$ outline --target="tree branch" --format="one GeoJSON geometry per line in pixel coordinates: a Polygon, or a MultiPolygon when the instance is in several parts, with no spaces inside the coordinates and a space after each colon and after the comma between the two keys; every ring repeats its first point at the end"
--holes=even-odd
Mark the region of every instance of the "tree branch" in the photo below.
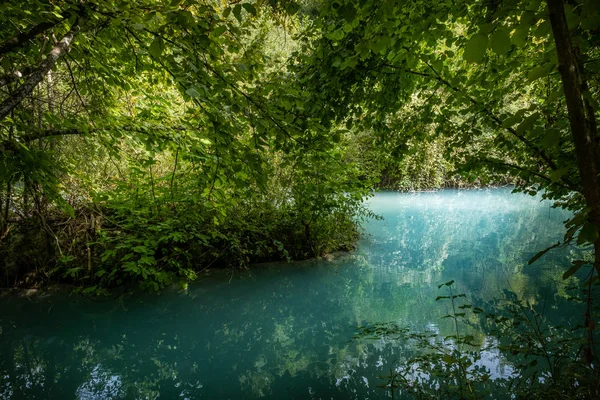
{"type": "MultiPolygon", "coordinates": [[[[19,143],[28,143],[40,139],[62,136],[69,136],[76,135],[81,136],[93,133],[106,132],[117,130],[127,131],[145,134],[149,134],[150,130],[139,127],[124,125],[126,126],[118,126],[98,128],[95,127],[87,129],[76,128],[58,129],[52,129],[35,131],[15,138],[19,143]]],[[[154,135],[156,131],[175,131],[179,132],[188,130],[185,126],[175,126],[169,127],[153,126],[151,131],[154,135]]],[[[2,142],[5,146],[10,144],[13,140],[9,139],[2,142]]],[[[163,135],[160,137],[166,140],[172,140],[170,137],[163,135]]]]}
{"type": "Polygon", "coordinates": [[[17,80],[27,76],[31,73],[32,69],[29,67],[25,67],[20,69],[12,71],[11,73],[0,77],[0,87],[6,86],[7,85],[17,80]]]}
{"type": "Polygon", "coordinates": [[[485,163],[501,166],[509,169],[513,169],[519,171],[529,174],[541,179],[546,182],[550,185],[555,185],[564,189],[571,191],[577,191],[577,189],[568,183],[562,184],[559,182],[555,182],[547,176],[535,171],[513,164],[498,160],[490,159],[483,159],[482,161],[485,163]]]}
{"type": "Polygon", "coordinates": [[[46,58],[31,74],[25,82],[0,105],[0,122],[30,94],[39,83],[43,80],[45,75],[53,68],[57,61],[69,48],[74,38],[80,30],[84,22],[84,18],[80,17],[68,33],[59,41],[46,58]]]}
{"type": "Polygon", "coordinates": [[[5,54],[14,50],[21,47],[25,46],[28,41],[36,37],[36,36],[57,25],[64,20],[64,18],[60,20],[46,21],[34,26],[29,31],[20,33],[6,40],[0,44],[0,57],[5,54]]]}
{"type": "MultiPolygon", "coordinates": [[[[456,87],[442,77],[430,64],[426,63],[428,67],[432,70],[434,74],[424,73],[385,63],[381,65],[401,70],[408,73],[433,79],[438,81],[455,92],[464,94],[469,101],[471,103],[476,106],[489,118],[500,128],[503,122],[484,105],[467,94],[462,90],[460,88],[456,87]]],[[[534,152],[553,170],[557,169],[555,162],[541,149],[539,148],[527,138],[520,134],[515,129],[508,127],[510,128],[504,128],[534,152]]]]}

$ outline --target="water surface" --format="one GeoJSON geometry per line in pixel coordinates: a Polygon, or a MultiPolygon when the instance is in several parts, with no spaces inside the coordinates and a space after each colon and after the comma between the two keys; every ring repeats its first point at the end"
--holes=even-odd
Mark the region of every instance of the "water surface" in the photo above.
{"type": "MultiPolygon", "coordinates": [[[[390,321],[417,331],[429,330],[449,335],[452,327],[441,317],[448,313],[448,305],[434,300],[442,292],[436,285],[454,279],[456,291],[467,293],[471,302],[480,303],[502,296],[507,289],[533,305],[543,305],[547,317],[553,321],[569,323],[582,312],[566,300],[565,285],[560,276],[569,262],[571,250],[562,249],[549,253],[530,267],[526,263],[536,252],[560,239],[567,214],[536,198],[512,193],[507,189],[471,191],[446,191],[414,194],[378,193],[369,202],[370,208],[384,219],[367,221],[357,252],[330,260],[260,266],[244,272],[216,271],[204,275],[184,293],[173,289],[160,296],[137,294],[100,302],[56,295],[32,299],[3,298],[0,304],[0,399],[115,399],[130,398],[197,399],[284,398],[310,399],[385,398],[390,394],[377,386],[407,350],[401,342],[352,340],[360,325],[390,321]]],[[[498,354],[485,354],[483,362],[499,377],[510,367],[498,354]]],[[[488,339],[482,331],[477,339],[483,343],[488,339]]]]}

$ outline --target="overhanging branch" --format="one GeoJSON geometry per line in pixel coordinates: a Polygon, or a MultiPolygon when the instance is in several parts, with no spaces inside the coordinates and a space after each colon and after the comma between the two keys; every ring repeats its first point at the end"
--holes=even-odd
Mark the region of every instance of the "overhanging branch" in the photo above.
{"type": "MultiPolygon", "coordinates": [[[[502,128],[502,120],[495,115],[484,105],[467,94],[459,88],[453,85],[442,77],[430,64],[426,63],[429,68],[433,71],[433,74],[416,71],[386,63],[381,66],[385,66],[403,71],[412,74],[436,80],[453,91],[458,93],[462,93],[466,98],[498,126],[502,128]]],[[[505,129],[541,158],[552,170],[558,170],[556,163],[541,149],[523,135],[517,132],[515,129],[509,127],[505,129]]]]}
{"type": "Polygon", "coordinates": [[[51,51],[46,58],[30,75],[26,81],[5,100],[0,105],[0,121],[7,117],[13,109],[17,107],[35,88],[44,78],[48,72],[53,68],[59,58],[64,55],[70,46],[74,38],[80,30],[85,21],[83,17],[80,17],[71,29],[56,45],[51,51]]]}
{"type": "Polygon", "coordinates": [[[34,38],[38,35],[52,28],[57,25],[65,19],[61,19],[59,20],[46,21],[36,25],[26,32],[20,33],[6,40],[0,44],[0,57],[3,55],[26,45],[28,41],[34,38]]]}

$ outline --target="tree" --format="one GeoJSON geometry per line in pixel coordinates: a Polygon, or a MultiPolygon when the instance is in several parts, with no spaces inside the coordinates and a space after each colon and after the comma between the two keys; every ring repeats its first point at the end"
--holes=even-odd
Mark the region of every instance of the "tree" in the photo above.
{"type": "Polygon", "coordinates": [[[593,242],[595,250],[595,258],[594,267],[600,277],[600,237],[597,232],[600,225],[600,188],[597,163],[600,158],[597,133],[596,110],[592,106],[589,97],[585,98],[584,93],[590,96],[583,61],[577,54],[582,54],[573,45],[569,28],[565,15],[564,5],[561,0],[548,0],[548,6],[559,64],[558,68],[561,76],[568,111],[571,133],[576,152],[577,163],[581,180],[581,191],[584,197],[589,215],[589,221],[584,227],[587,241],[593,242]]]}

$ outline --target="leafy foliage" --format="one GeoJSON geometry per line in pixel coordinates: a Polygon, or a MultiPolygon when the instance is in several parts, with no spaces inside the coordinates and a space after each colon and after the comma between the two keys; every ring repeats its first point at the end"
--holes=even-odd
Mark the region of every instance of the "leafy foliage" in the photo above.
{"type": "MultiPolygon", "coordinates": [[[[229,5],[215,3],[145,1],[141,3],[103,1],[50,5],[31,1],[24,4],[3,6],[2,19],[19,22],[27,40],[6,51],[1,47],[3,85],[10,89],[4,103],[8,104],[12,90],[26,88],[40,58],[50,49],[49,33],[58,38],[78,27],[69,51],[30,93],[30,100],[21,101],[2,122],[2,176],[2,255],[6,285],[30,285],[42,282],[75,281],[97,288],[138,281],[148,289],[157,290],[174,282],[195,279],[197,272],[216,265],[243,267],[259,261],[301,259],[352,248],[357,235],[356,219],[365,213],[360,202],[368,193],[368,183],[356,180],[357,171],[344,163],[340,147],[326,140],[327,130],[314,119],[290,110],[304,102],[303,95],[288,78],[284,62],[293,43],[280,45],[277,30],[281,19],[270,17],[286,11],[275,5],[233,2],[229,5]],[[35,236],[32,246],[46,248],[43,257],[16,257],[17,250],[35,236]]],[[[0,34],[8,44],[15,33],[7,23],[0,34]]],[[[298,16],[293,18],[287,29],[298,29],[302,24],[298,16]]]]}

